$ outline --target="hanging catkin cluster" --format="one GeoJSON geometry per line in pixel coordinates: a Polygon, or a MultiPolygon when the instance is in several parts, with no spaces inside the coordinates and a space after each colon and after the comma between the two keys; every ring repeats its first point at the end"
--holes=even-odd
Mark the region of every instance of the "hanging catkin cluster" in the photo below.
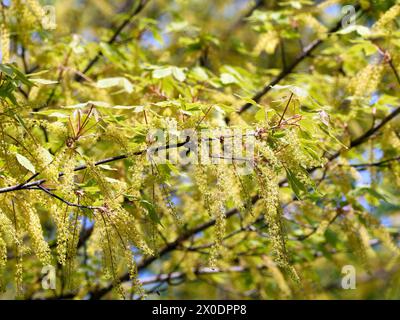
{"type": "Polygon", "coordinates": [[[279,188],[279,178],[278,174],[282,167],[282,165],[271,148],[263,143],[260,143],[258,147],[260,152],[260,158],[258,159],[257,172],[256,170],[259,187],[259,193],[265,212],[265,220],[268,226],[268,233],[270,237],[274,255],[274,260],[277,265],[285,270],[294,280],[298,281],[299,279],[296,271],[291,264],[286,247],[286,242],[282,214],[282,209],[280,205],[279,188]]]}
{"type": "Polygon", "coordinates": [[[30,237],[32,243],[32,247],[39,260],[44,266],[51,265],[51,260],[50,249],[48,244],[44,238],[43,232],[40,220],[38,214],[35,210],[33,204],[26,201],[26,199],[19,199],[16,203],[19,209],[20,214],[24,216],[25,227],[30,237]]]}
{"type": "Polygon", "coordinates": [[[371,94],[376,90],[380,82],[384,68],[384,64],[370,64],[356,74],[351,80],[348,87],[350,91],[356,99],[370,98],[371,94]]]}
{"type": "Polygon", "coordinates": [[[220,252],[225,233],[226,221],[225,213],[226,209],[225,204],[228,187],[230,189],[229,175],[227,172],[228,167],[220,162],[219,164],[201,165],[197,165],[194,169],[194,179],[201,196],[205,208],[210,216],[215,218],[214,240],[209,259],[209,265],[214,268],[217,262],[217,258],[220,252]],[[209,180],[209,175],[212,171],[215,180],[211,184],[209,180]]]}
{"type": "Polygon", "coordinates": [[[363,237],[360,234],[359,227],[357,221],[355,221],[353,214],[346,216],[346,219],[343,219],[341,224],[344,232],[347,237],[348,244],[351,248],[351,252],[364,266],[368,266],[368,260],[367,256],[368,248],[368,244],[363,241],[363,237]]]}
{"type": "Polygon", "coordinates": [[[400,4],[398,3],[394,5],[380,17],[378,21],[373,25],[372,30],[374,32],[389,34],[393,32],[395,24],[394,23],[395,18],[400,14],[400,4]]]}
{"type": "MultiPolygon", "coordinates": [[[[279,199],[279,190],[277,173],[275,172],[274,168],[269,165],[258,165],[258,175],[260,190],[260,194],[265,210],[265,219],[268,225],[268,230],[275,255],[275,261],[281,266],[286,266],[288,260],[287,257],[283,228],[281,217],[281,213],[279,199]]],[[[274,160],[271,157],[268,159],[274,160]]]]}
{"type": "Polygon", "coordinates": [[[279,34],[274,30],[270,30],[270,31],[259,36],[259,38],[257,43],[254,48],[254,53],[258,55],[259,55],[264,49],[266,53],[270,54],[274,53],[275,50],[279,43],[279,34]]]}
{"type": "Polygon", "coordinates": [[[311,14],[302,14],[297,17],[297,18],[301,23],[303,25],[309,28],[313,28],[311,29],[317,34],[318,38],[323,39],[327,37],[327,28],[322,24],[311,14]]]}
{"type": "Polygon", "coordinates": [[[36,18],[40,20],[41,19],[42,19],[45,13],[42,6],[40,4],[37,0],[26,0],[26,4],[36,18]]]}
{"type": "Polygon", "coordinates": [[[10,61],[10,35],[9,30],[6,24],[7,23],[3,21],[0,25],[0,38],[1,44],[2,62],[3,64],[11,62],[10,61]]]}
{"type": "MultiPolygon", "coordinates": [[[[25,252],[25,249],[22,245],[22,239],[21,234],[23,234],[21,229],[21,225],[20,221],[23,219],[18,219],[14,204],[9,205],[9,200],[5,196],[0,203],[0,235],[5,242],[8,247],[14,249],[15,261],[14,268],[15,272],[14,273],[16,293],[16,297],[23,297],[23,291],[22,280],[23,274],[22,257],[25,252]]],[[[7,252],[5,257],[7,259],[7,252]]],[[[1,280],[0,283],[1,286],[1,280]]]]}
{"type": "Polygon", "coordinates": [[[384,247],[386,247],[393,255],[398,256],[400,255],[400,249],[393,240],[391,235],[388,231],[380,222],[377,218],[365,212],[357,212],[357,215],[359,215],[360,219],[364,222],[366,226],[371,228],[371,232],[376,238],[380,240],[384,247]]]}

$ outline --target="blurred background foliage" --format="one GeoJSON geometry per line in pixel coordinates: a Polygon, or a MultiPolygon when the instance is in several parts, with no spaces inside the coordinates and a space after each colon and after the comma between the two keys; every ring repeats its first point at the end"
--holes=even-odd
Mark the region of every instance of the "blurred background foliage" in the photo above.
{"type": "Polygon", "coordinates": [[[13,212],[32,210],[39,217],[48,249],[40,241],[32,251],[30,241],[40,231],[27,228],[28,237],[20,231],[22,253],[7,243],[8,260],[1,276],[6,289],[0,298],[119,298],[122,290],[133,291],[124,297],[161,299],[400,299],[399,243],[400,211],[400,142],[399,91],[400,3],[391,0],[327,1],[296,0],[292,1],[118,0],[3,1],[2,12],[1,126],[3,150],[0,161],[0,188],[22,183],[33,173],[41,172],[56,194],[73,203],[80,201],[86,205],[123,208],[136,222],[126,226],[128,235],[137,224],[140,236],[134,235],[132,254],[137,265],[130,268],[123,251],[114,254],[123,257],[113,267],[113,253],[107,257],[108,248],[118,250],[119,232],[92,229],[102,222],[92,209],[74,208],[34,189],[0,194],[1,208],[10,220],[13,212]],[[241,181],[232,169],[195,168],[184,166],[146,164],[141,157],[131,157],[96,168],[93,161],[141,150],[147,146],[146,134],[150,128],[168,128],[173,122],[179,129],[229,127],[257,130],[278,126],[278,131],[269,135],[258,149],[260,153],[272,151],[267,161],[277,158],[286,170],[257,172],[241,181]],[[41,263],[45,263],[47,250],[58,264],[58,289],[52,292],[40,289],[41,263]],[[343,265],[353,265],[357,272],[357,289],[344,291],[341,286],[343,265]],[[279,221],[260,218],[268,209],[268,198],[277,190],[279,199],[279,221]],[[56,28],[46,28],[41,21],[45,14],[34,6],[54,6],[56,28]],[[344,5],[353,5],[356,13],[355,26],[341,26],[344,5]],[[102,253],[98,248],[105,242],[100,230],[116,233],[102,253]],[[79,173],[72,178],[74,166],[91,162],[89,173],[79,173]],[[286,244],[283,262],[275,259],[280,252],[278,243],[284,238],[286,244]],[[214,213],[219,204],[227,212],[239,208],[239,212],[225,216],[214,213]],[[278,222],[282,224],[283,238],[268,228],[278,222]],[[62,212],[69,210],[67,226],[57,220],[62,212]],[[73,180],[57,182],[57,173],[62,171],[73,180]],[[77,133],[85,118],[87,122],[84,137],[77,133]],[[112,193],[116,203],[108,204],[108,190],[112,193]],[[23,281],[18,285],[18,269],[23,273],[23,281]],[[65,242],[58,237],[65,227],[65,242]],[[288,266],[296,269],[300,282],[288,266]],[[288,124],[280,126],[284,114],[288,124]],[[16,256],[25,256],[16,264],[16,256]]]}

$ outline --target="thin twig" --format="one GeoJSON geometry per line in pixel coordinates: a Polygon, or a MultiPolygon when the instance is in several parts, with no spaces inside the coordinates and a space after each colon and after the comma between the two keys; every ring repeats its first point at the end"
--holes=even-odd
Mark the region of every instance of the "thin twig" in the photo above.
{"type": "MultiPolygon", "coordinates": [[[[148,152],[157,152],[161,150],[165,150],[173,148],[177,148],[181,147],[185,145],[190,141],[190,137],[188,137],[184,142],[180,142],[175,144],[169,144],[164,146],[160,146],[155,148],[151,148],[138,151],[131,154],[124,154],[100,160],[94,163],[94,166],[99,166],[99,165],[108,163],[128,158],[130,156],[135,156],[142,155],[148,152]]],[[[27,189],[41,185],[47,181],[44,179],[34,181],[30,182],[7,187],[3,188],[0,188],[0,194],[3,193],[11,192],[20,190],[27,189]]],[[[87,164],[83,164],[74,168],[74,172],[83,170],[87,168],[87,164]]],[[[63,172],[58,173],[58,177],[64,176],[63,172]]],[[[33,179],[30,177],[29,181],[33,179]]],[[[35,176],[39,175],[39,172],[35,176]]]]}
{"type": "MultiPolygon", "coordinates": [[[[294,71],[294,70],[301,62],[312,54],[325,40],[319,39],[314,41],[304,48],[302,52],[288,67],[283,69],[276,78],[275,78],[262,89],[253,96],[252,100],[259,102],[261,98],[269,92],[272,88],[274,86],[294,71]]],[[[252,103],[246,103],[239,109],[238,113],[240,114],[252,107],[252,103]]],[[[341,28],[341,21],[339,21],[333,28],[329,30],[329,33],[333,33],[337,31],[341,28]]],[[[360,7],[357,5],[357,9],[360,7]]]]}
{"type": "Polygon", "coordinates": [[[399,161],[400,161],[400,156],[399,156],[397,157],[396,157],[379,161],[377,162],[367,163],[349,164],[345,164],[347,165],[340,164],[340,166],[348,166],[356,168],[372,167],[381,166],[387,166],[390,162],[399,161]]]}
{"type": "Polygon", "coordinates": [[[279,121],[278,126],[278,128],[281,124],[285,114],[289,106],[293,96],[293,93],[291,93],[291,94],[286,105],[284,110],[279,121]]]}
{"type": "MultiPolygon", "coordinates": [[[[122,31],[129,25],[133,18],[141,12],[150,0],[140,0],[139,4],[133,12],[119,25],[114,33],[111,37],[107,42],[109,44],[113,44],[116,40],[122,31]]],[[[103,54],[100,50],[98,52],[94,58],[90,61],[84,69],[83,68],[82,74],[86,74],[98,61],[101,58],[103,54]]],[[[78,73],[75,77],[76,81],[80,82],[85,79],[81,76],[78,73]]]]}
{"type": "MultiPolygon", "coordinates": [[[[140,262],[138,264],[138,270],[140,271],[146,268],[155,261],[180,247],[183,242],[189,239],[193,236],[215,225],[215,219],[211,219],[191,229],[187,230],[176,238],[176,240],[163,247],[159,252],[158,256],[152,256],[145,258],[140,262]]],[[[378,125],[364,133],[364,134],[350,143],[349,149],[353,148],[363,143],[382,128],[386,124],[399,114],[400,114],[400,106],[381,121],[378,125]]],[[[99,299],[113,289],[113,284],[110,284],[102,288],[93,290],[91,293],[91,299],[99,299]]],[[[227,219],[233,216],[239,212],[238,208],[233,208],[224,213],[227,219]]],[[[342,151],[341,150],[327,157],[330,162],[339,157],[342,151]]],[[[119,278],[121,282],[128,281],[130,274],[126,273],[119,278]]],[[[259,195],[255,194],[250,201],[254,204],[259,200],[259,195]]],[[[283,186],[287,181],[287,179],[283,179],[279,182],[279,186],[283,186]]],[[[311,173],[320,168],[318,167],[313,167],[307,171],[311,173]]]]}
{"type": "Polygon", "coordinates": [[[73,203],[68,201],[53,193],[46,188],[40,185],[39,185],[36,187],[44,192],[52,197],[53,197],[68,205],[69,206],[76,207],[84,209],[97,210],[101,210],[105,209],[103,207],[93,206],[89,206],[78,204],[73,203]]]}

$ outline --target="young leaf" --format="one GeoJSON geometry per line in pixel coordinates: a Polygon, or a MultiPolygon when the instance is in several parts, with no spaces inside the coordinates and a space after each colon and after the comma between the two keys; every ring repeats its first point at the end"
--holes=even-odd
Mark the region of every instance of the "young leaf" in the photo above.
{"type": "Polygon", "coordinates": [[[21,165],[28,170],[34,174],[36,173],[35,168],[31,162],[30,161],[30,160],[20,154],[17,153],[16,156],[17,160],[20,164],[21,165]]]}

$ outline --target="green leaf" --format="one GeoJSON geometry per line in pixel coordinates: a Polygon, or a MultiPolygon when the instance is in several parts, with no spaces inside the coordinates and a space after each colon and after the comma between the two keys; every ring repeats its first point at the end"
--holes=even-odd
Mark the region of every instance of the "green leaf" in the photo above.
{"type": "Polygon", "coordinates": [[[39,79],[34,78],[30,78],[30,80],[31,82],[40,84],[45,85],[57,84],[58,82],[53,80],[43,79],[37,78],[39,79]]]}
{"type": "Polygon", "coordinates": [[[25,74],[21,72],[18,68],[11,64],[0,64],[0,71],[4,73],[14,80],[17,80],[26,85],[29,87],[33,87],[33,83],[29,80],[25,74]]]}
{"type": "Polygon", "coordinates": [[[271,87],[275,90],[288,90],[296,96],[300,98],[307,98],[309,95],[308,91],[300,87],[292,85],[276,85],[271,87]]]}
{"type": "Polygon", "coordinates": [[[114,77],[112,78],[105,78],[97,81],[97,87],[100,88],[106,88],[118,86],[123,88],[127,93],[132,93],[133,91],[133,86],[131,82],[127,79],[123,77],[114,77]]]}
{"type": "Polygon", "coordinates": [[[186,77],[186,76],[182,68],[174,67],[172,69],[172,73],[175,79],[181,82],[185,81],[186,77]]]}
{"type": "Polygon", "coordinates": [[[190,73],[194,78],[200,81],[208,81],[209,79],[209,77],[205,69],[201,67],[197,66],[192,69],[190,73]]]}
{"type": "Polygon", "coordinates": [[[367,186],[363,186],[356,188],[352,193],[356,196],[364,195],[366,192],[377,199],[387,202],[387,199],[380,193],[376,190],[367,186]]]}
{"type": "Polygon", "coordinates": [[[337,32],[337,34],[348,34],[352,32],[356,32],[361,36],[367,36],[371,34],[371,32],[369,28],[361,25],[351,25],[337,32]]]}
{"type": "Polygon", "coordinates": [[[155,223],[160,225],[160,226],[164,227],[161,222],[160,218],[155,209],[155,208],[154,204],[146,200],[142,199],[140,201],[141,206],[146,210],[151,221],[155,223]]]}
{"type": "Polygon", "coordinates": [[[36,173],[35,168],[31,162],[30,161],[30,160],[20,154],[17,153],[16,156],[17,160],[20,164],[21,165],[28,170],[34,174],[36,173]]]}
{"type": "Polygon", "coordinates": [[[222,84],[227,85],[236,83],[240,82],[231,74],[227,73],[223,73],[220,75],[220,79],[222,83],[222,84]]]}
{"type": "Polygon", "coordinates": [[[256,101],[249,97],[245,97],[241,96],[238,94],[233,94],[236,96],[247,103],[251,104],[251,105],[260,107],[260,106],[256,101]]]}
{"type": "Polygon", "coordinates": [[[335,141],[339,144],[346,149],[348,149],[349,148],[345,145],[336,137],[331,133],[330,128],[323,123],[320,123],[319,126],[321,130],[335,141]]]}
{"type": "Polygon", "coordinates": [[[171,75],[173,71],[171,67],[165,67],[161,68],[158,69],[154,70],[153,69],[152,76],[153,78],[160,79],[171,75]]]}
{"type": "Polygon", "coordinates": [[[300,181],[290,169],[286,168],[285,169],[287,173],[287,178],[290,186],[298,199],[301,199],[301,194],[302,192],[306,192],[306,188],[304,184],[300,181]]]}

